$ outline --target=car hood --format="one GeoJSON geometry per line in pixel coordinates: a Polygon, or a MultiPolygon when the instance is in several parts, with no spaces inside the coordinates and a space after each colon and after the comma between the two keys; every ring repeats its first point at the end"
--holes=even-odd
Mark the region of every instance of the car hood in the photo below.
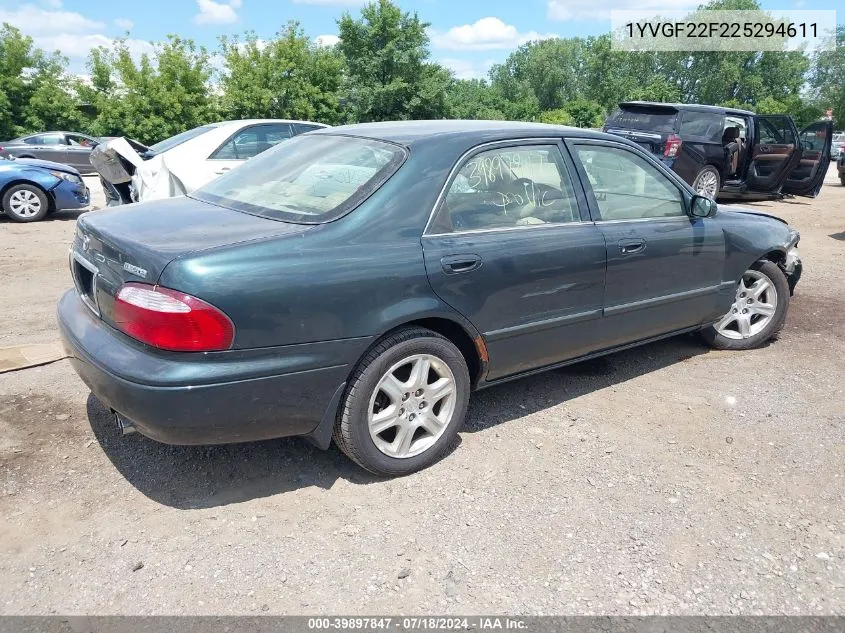
{"type": "Polygon", "coordinates": [[[201,160],[195,160],[187,163],[171,156],[166,152],[157,155],[141,143],[119,136],[97,146],[91,153],[90,161],[103,180],[112,185],[126,185],[130,187],[121,196],[121,203],[142,202],[169,198],[190,193],[190,188],[183,183],[184,172],[200,169],[201,160]]]}
{"type": "Polygon", "coordinates": [[[17,164],[24,164],[56,171],[59,171],[79,176],[80,174],[77,169],[74,168],[67,165],[55,162],[37,159],[20,158],[12,161],[17,164]]]}

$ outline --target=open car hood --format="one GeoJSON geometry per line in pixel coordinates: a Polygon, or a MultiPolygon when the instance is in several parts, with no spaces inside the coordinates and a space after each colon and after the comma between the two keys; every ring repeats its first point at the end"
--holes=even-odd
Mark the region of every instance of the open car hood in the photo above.
{"type": "MultiPolygon", "coordinates": [[[[91,151],[90,162],[104,181],[113,187],[120,202],[113,198],[116,204],[168,198],[188,193],[181,180],[168,163],[167,153],[156,155],[145,145],[120,136],[98,146],[91,151]]],[[[180,168],[176,166],[177,173],[180,168]]]]}

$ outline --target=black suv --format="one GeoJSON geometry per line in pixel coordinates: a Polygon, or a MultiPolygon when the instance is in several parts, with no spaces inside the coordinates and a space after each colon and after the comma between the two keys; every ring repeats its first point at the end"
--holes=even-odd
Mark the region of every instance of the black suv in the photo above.
{"type": "Polygon", "coordinates": [[[637,101],[621,103],[604,125],[603,131],[632,140],[658,157],[703,196],[725,198],[767,199],[789,194],[811,197],[818,195],[829,164],[832,135],[832,121],[819,121],[798,132],[792,118],[786,115],[758,115],[750,111],[697,104],[669,104],[637,101]]]}

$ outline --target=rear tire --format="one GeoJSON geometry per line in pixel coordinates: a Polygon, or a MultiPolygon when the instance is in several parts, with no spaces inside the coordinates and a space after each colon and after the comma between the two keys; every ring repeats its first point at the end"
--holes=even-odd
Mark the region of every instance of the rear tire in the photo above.
{"type": "Polygon", "coordinates": [[[845,174],[843,174],[839,176],[842,186],[845,186],[845,174]]]}
{"type": "Polygon", "coordinates": [[[5,213],[12,221],[25,223],[38,221],[44,218],[49,211],[49,201],[46,194],[36,186],[28,184],[18,184],[7,190],[2,199],[2,206],[5,213]]]}
{"type": "Polygon", "coordinates": [[[333,433],[334,441],[344,453],[360,466],[377,475],[389,477],[403,476],[428,467],[443,457],[453,443],[466,414],[469,399],[470,381],[466,362],[462,354],[452,342],[432,331],[418,327],[407,327],[399,330],[383,339],[364,356],[350,379],[333,433]]]}
{"type": "Polygon", "coordinates": [[[708,197],[715,200],[720,190],[721,184],[720,176],[718,171],[714,166],[707,165],[698,172],[692,184],[693,189],[700,195],[708,197]]]}
{"type": "Polygon", "coordinates": [[[786,277],[779,267],[771,261],[761,260],[752,265],[744,274],[737,286],[737,291],[735,301],[728,313],[702,331],[702,335],[709,344],[716,349],[729,350],[747,350],[759,347],[777,335],[784,325],[790,299],[790,290],[786,277]]]}

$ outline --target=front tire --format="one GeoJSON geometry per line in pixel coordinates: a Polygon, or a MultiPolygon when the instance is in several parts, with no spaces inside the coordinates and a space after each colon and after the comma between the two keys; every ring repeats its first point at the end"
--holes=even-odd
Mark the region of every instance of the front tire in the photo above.
{"type": "Polygon", "coordinates": [[[757,348],[776,336],[784,324],[790,300],[790,290],[785,275],[775,263],[762,260],[752,265],[743,275],[738,284],[734,303],[728,313],[701,332],[711,346],[717,349],[734,350],[745,350],[757,348]]]}
{"type": "Polygon", "coordinates": [[[721,182],[718,170],[712,166],[709,165],[702,168],[697,174],[692,184],[693,188],[698,194],[715,200],[721,187],[721,182]]]}
{"type": "Polygon", "coordinates": [[[466,362],[462,354],[452,342],[432,331],[418,327],[407,327],[389,335],[368,352],[359,364],[350,380],[334,429],[334,440],[341,450],[361,467],[377,475],[389,477],[406,475],[427,467],[439,460],[451,446],[465,417],[469,399],[470,380],[466,362]]]}
{"type": "Polygon", "coordinates": [[[11,220],[18,222],[34,222],[43,219],[49,211],[49,202],[45,193],[36,186],[27,184],[20,184],[10,188],[4,195],[2,201],[3,210],[11,220]]]}

